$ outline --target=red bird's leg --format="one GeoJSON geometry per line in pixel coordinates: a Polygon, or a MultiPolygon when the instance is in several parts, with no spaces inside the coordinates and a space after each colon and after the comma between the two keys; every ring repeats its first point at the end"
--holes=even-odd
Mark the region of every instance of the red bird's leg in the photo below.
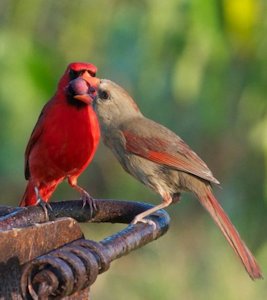
{"type": "Polygon", "coordinates": [[[51,213],[52,212],[52,208],[49,203],[43,200],[39,192],[39,188],[38,190],[37,186],[34,186],[34,190],[36,195],[36,199],[37,199],[36,205],[40,206],[44,211],[45,213],[46,219],[49,221],[48,209],[51,213]]]}
{"type": "Polygon", "coordinates": [[[151,225],[155,226],[155,223],[152,221],[144,218],[151,214],[159,210],[167,207],[171,204],[173,200],[170,194],[165,194],[165,195],[161,204],[155,206],[137,215],[132,222],[132,224],[135,224],[139,222],[146,223],[150,224],[151,225]]]}
{"type": "Polygon", "coordinates": [[[81,199],[83,200],[83,204],[82,208],[83,208],[88,204],[92,213],[90,214],[93,216],[94,211],[98,210],[97,209],[97,207],[95,199],[89,195],[89,193],[81,187],[77,185],[77,178],[75,177],[68,177],[68,182],[70,185],[72,187],[78,191],[81,195],[81,199]]]}

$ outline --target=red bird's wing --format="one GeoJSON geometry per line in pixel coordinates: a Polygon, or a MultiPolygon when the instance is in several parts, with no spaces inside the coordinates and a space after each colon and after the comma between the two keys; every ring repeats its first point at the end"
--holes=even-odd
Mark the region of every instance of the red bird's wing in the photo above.
{"type": "Polygon", "coordinates": [[[147,134],[139,135],[137,130],[132,131],[129,127],[125,130],[122,131],[125,138],[126,146],[127,151],[135,154],[159,164],[165,165],[171,168],[186,172],[207,180],[214,183],[219,184],[218,180],[212,175],[212,173],[207,166],[199,157],[185,142],[172,132],[160,125],[152,122],[157,125],[154,129],[155,134],[148,136],[147,134]]]}
{"type": "Polygon", "coordinates": [[[38,140],[42,133],[44,128],[44,115],[45,115],[50,103],[49,101],[43,108],[40,114],[36,124],[33,130],[26,148],[25,152],[25,156],[24,175],[26,180],[28,180],[30,177],[29,162],[29,157],[32,149],[38,140]]]}

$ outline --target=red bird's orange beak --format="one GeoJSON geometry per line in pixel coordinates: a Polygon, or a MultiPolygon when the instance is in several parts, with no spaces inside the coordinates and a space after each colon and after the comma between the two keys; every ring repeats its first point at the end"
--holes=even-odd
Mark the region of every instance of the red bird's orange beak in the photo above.
{"type": "Polygon", "coordinates": [[[93,101],[92,97],[88,94],[83,94],[81,95],[75,95],[73,98],[83,102],[88,105],[91,105],[93,101]]]}
{"type": "Polygon", "coordinates": [[[87,94],[75,95],[74,98],[85,103],[89,105],[91,105],[93,101],[93,98],[96,94],[97,89],[100,82],[100,79],[96,77],[92,77],[88,71],[85,71],[82,75],[78,76],[83,79],[87,82],[89,86],[90,94],[87,94]]]}
{"type": "Polygon", "coordinates": [[[88,71],[86,71],[81,75],[79,77],[85,80],[90,86],[91,87],[95,88],[96,89],[97,89],[100,82],[100,79],[96,77],[92,77],[88,71]]]}

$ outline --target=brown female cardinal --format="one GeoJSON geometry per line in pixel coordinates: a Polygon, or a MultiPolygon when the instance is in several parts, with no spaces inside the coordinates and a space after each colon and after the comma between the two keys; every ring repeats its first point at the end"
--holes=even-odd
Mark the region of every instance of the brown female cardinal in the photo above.
{"type": "Polygon", "coordinates": [[[93,200],[86,191],[77,184],[77,179],[89,164],[93,157],[98,145],[100,137],[100,131],[96,115],[91,105],[92,101],[89,95],[89,91],[93,95],[100,79],[95,78],[97,69],[93,64],[85,63],[71,63],[67,68],[63,76],[59,81],[56,93],[49,102],[45,105],[33,130],[25,152],[25,178],[29,181],[22,199],[19,206],[26,206],[33,205],[43,201],[47,202],[59,183],[66,179],[71,186],[80,192],[85,205],[87,201],[91,206],[94,205],[93,200]]]}
{"type": "Polygon", "coordinates": [[[262,278],[261,270],[255,259],[245,244],[241,239],[237,231],[224,211],[212,193],[211,184],[220,184],[219,183],[207,166],[191,148],[179,137],[174,133],[165,127],[147,118],[145,118],[134,101],[125,90],[116,84],[108,80],[101,80],[98,89],[98,93],[94,100],[93,106],[97,114],[100,123],[101,133],[104,142],[112,151],[125,170],[142,183],[161,195],[162,199],[162,203],[136,216],[133,223],[142,221],[145,222],[144,218],[155,211],[166,207],[179,200],[180,193],[184,191],[189,191],[194,193],[201,203],[210,214],[224,235],[231,246],[240,258],[246,270],[252,279],[262,278]]]}

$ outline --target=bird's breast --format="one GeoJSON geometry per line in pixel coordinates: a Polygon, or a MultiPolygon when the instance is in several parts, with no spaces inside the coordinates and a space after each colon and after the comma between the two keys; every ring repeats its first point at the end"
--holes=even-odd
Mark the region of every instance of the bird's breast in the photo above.
{"type": "Polygon", "coordinates": [[[77,173],[82,168],[86,167],[94,154],[99,143],[100,133],[97,119],[95,114],[91,107],[85,107],[85,109],[77,109],[76,107],[72,107],[68,105],[55,114],[50,116],[50,123],[44,134],[43,141],[46,145],[42,148],[47,150],[46,157],[51,161],[55,168],[60,170],[67,175],[71,173],[77,173]]]}

